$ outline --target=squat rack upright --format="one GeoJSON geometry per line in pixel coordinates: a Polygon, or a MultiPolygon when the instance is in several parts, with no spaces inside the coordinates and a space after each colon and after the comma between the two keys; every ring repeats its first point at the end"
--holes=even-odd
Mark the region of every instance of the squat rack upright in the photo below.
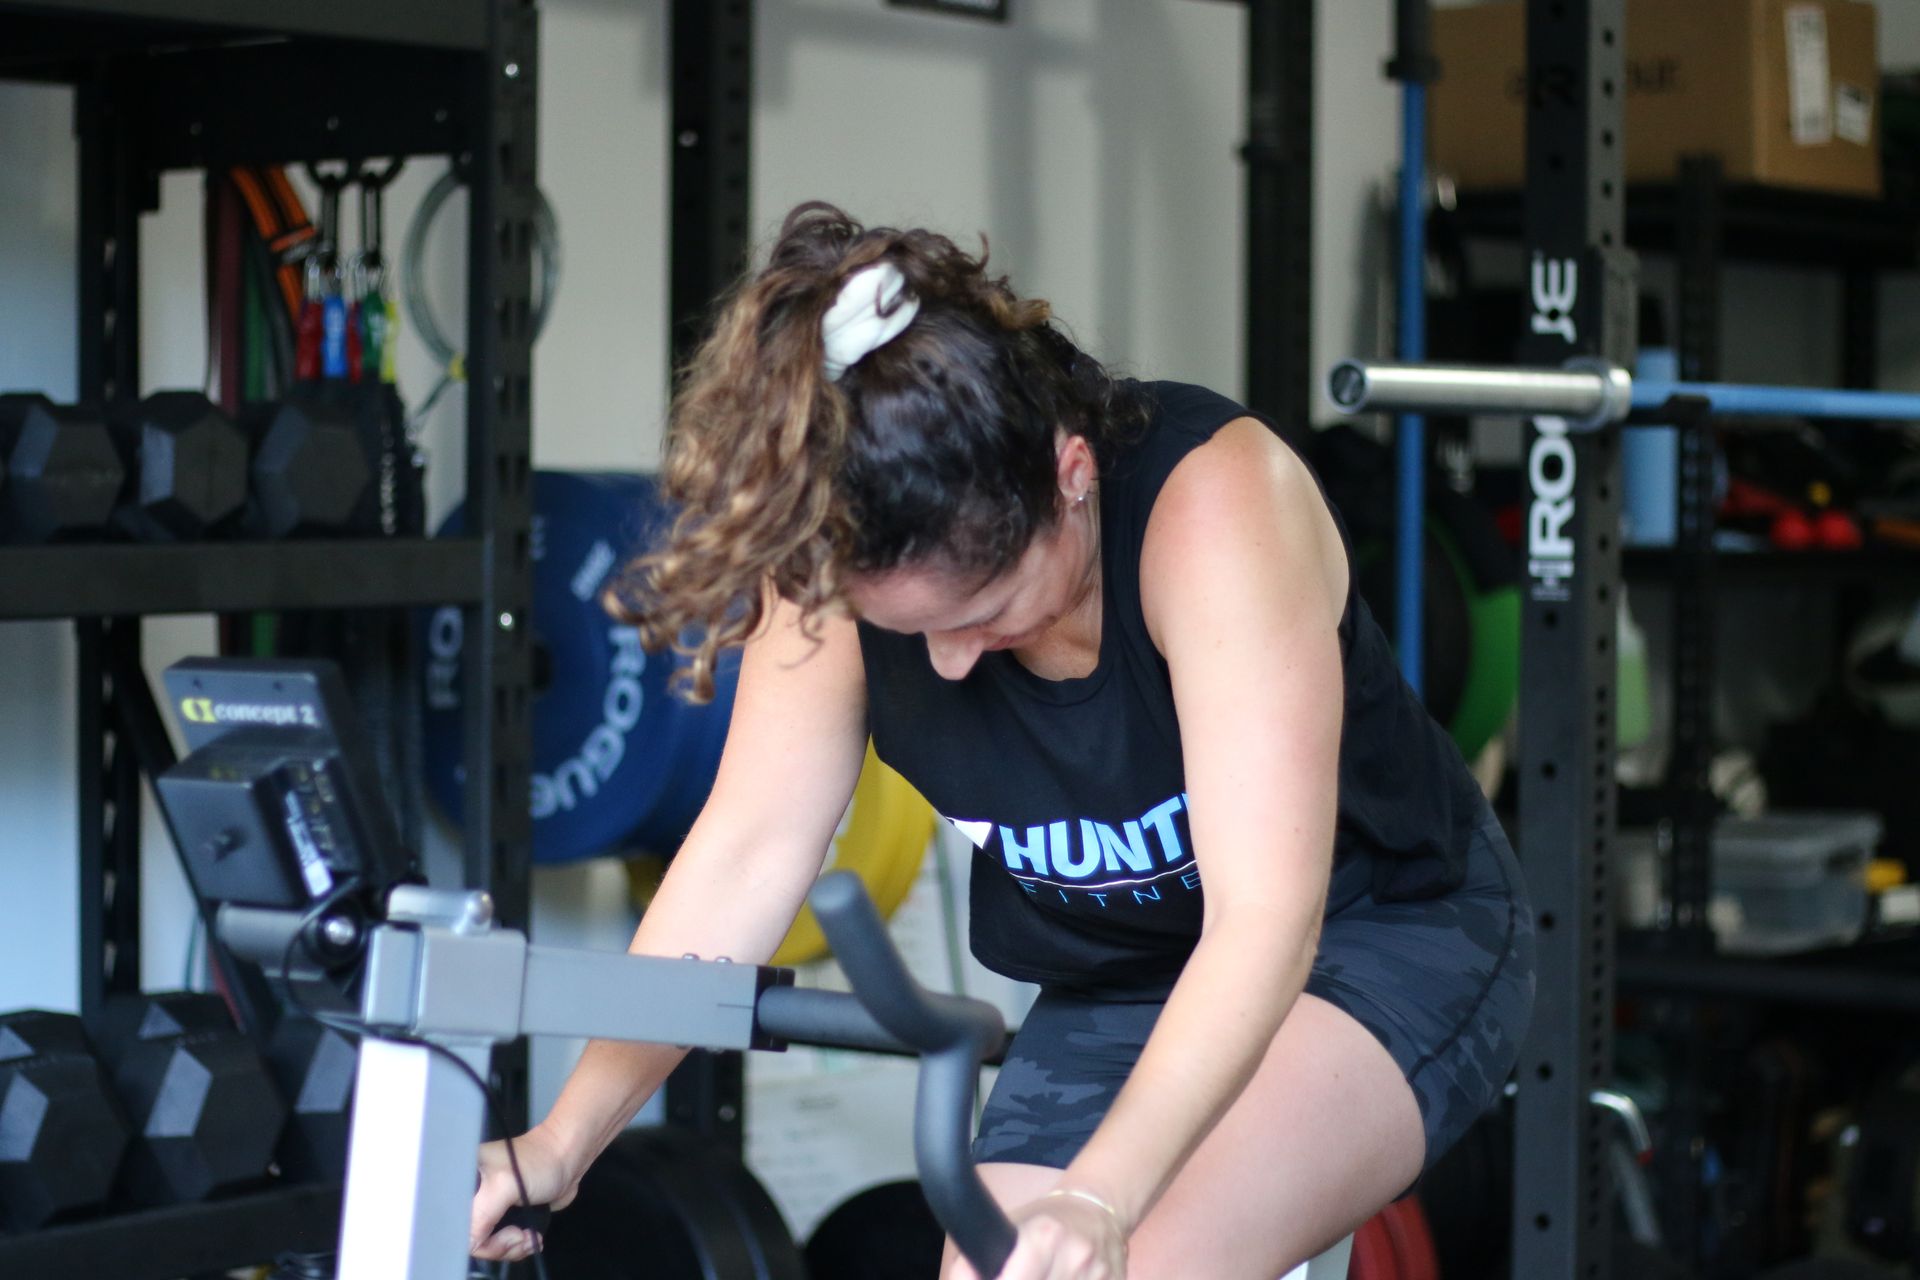
{"type": "MultiPolygon", "coordinates": [[[[1607,1274],[1612,1210],[1606,1164],[1609,1119],[1588,1102],[1611,1078],[1614,957],[1609,871],[1615,832],[1613,687],[1615,614],[1620,586],[1618,450],[1608,433],[1571,434],[1551,419],[1535,419],[1524,432],[1528,532],[1522,611],[1518,845],[1536,912],[1539,991],[1533,1022],[1516,1071],[1514,1193],[1511,1255],[1513,1276],[1599,1279],[1607,1274]]],[[[1529,365],[1557,367],[1579,356],[1631,363],[1637,290],[1634,261],[1624,248],[1624,0],[1527,0],[1525,322],[1520,358],[1529,365]]]]}

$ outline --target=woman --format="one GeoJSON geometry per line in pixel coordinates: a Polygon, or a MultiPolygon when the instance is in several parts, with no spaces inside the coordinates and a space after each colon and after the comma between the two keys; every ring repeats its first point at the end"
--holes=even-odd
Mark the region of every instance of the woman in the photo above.
{"type": "MultiPolygon", "coordinates": [[[[1354,589],[1342,532],[1312,474],[1264,422],[1202,388],[1116,380],[977,260],[932,232],[865,228],[817,203],[789,215],[768,264],[733,295],[688,374],[669,450],[667,491],[685,509],[669,545],[646,566],[644,627],[655,642],[704,626],[692,679],[704,694],[719,650],[745,645],[731,729],[713,793],[634,938],[636,953],[767,958],[808,890],[856,780],[867,739],[973,842],[972,947],[988,967],[1043,987],[991,1094],[974,1148],[983,1176],[1021,1230],[1005,1280],[1271,1279],[1347,1233],[1414,1181],[1497,1095],[1515,1058],[1532,999],[1531,920],[1508,843],[1458,754],[1400,679],[1383,635],[1354,589]]],[[[514,1144],[532,1198],[564,1205],[587,1167],[679,1060],[673,1048],[592,1043],[546,1120],[514,1144]]],[[[523,1258],[539,1241],[496,1222],[517,1191],[498,1143],[488,1145],[472,1225],[479,1256],[523,1258]]],[[[945,1276],[975,1280],[950,1249],[945,1276]]]]}

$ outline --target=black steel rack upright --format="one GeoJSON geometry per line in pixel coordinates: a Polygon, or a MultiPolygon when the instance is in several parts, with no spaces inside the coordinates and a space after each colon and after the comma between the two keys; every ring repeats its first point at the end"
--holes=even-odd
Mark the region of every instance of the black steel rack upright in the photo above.
{"type": "Polygon", "coordinates": [[[1246,138],[1240,152],[1246,167],[1245,367],[1244,380],[1246,404],[1273,417],[1287,433],[1304,432],[1311,421],[1315,377],[1311,368],[1314,184],[1315,0],[1248,0],[1246,138]]]}
{"type": "MultiPolygon", "coordinates": [[[[1512,1260],[1514,1277],[1597,1280],[1607,1274],[1612,1211],[1606,1164],[1607,1133],[1588,1096],[1610,1080],[1613,980],[1608,871],[1614,833],[1613,627],[1619,580],[1619,457],[1613,432],[1570,432],[1565,421],[1538,417],[1525,430],[1526,526],[1520,705],[1518,844],[1536,909],[1539,995],[1517,1071],[1512,1260]]],[[[1527,250],[1522,363],[1556,367],[1576,358],[1631,359],[1636,288],[1632,260],[1624,248],[1623,188],[1624,0],[1529,0],[1527,11],[1525,246],[1527,250]]]]}
{"type": "MultiPolygon", "coordinates": [[[[530,372],[538,69],[537,9],[527,0],[287,0],[269,7],[243,0],[41,0],[0,4],[0,77],[72,84],[79,151],[79,395],[96,402],[139,393],[139,215],[158,206],[158,176],[166,170],[399,155],[446,155],[465,172],[470,194],[466,535],[458,538],[137,545],[0,546],[0,620],[73,618],[78,641],[81,1010],[91,1013],[110,993],[139,990],[139,773],[133,739],[153,727],[126,675],[139,672],[141,615],[462,605],[467,641],[467,769],[465,881],[488,889],[508,926],[527,924],[530,845],[530,372]]],[[[281,1249],[330,1248],[338,1221],[339,1187],[294,1187],[229,1201],[137,1213],[0,1240],[0,1273],[160,1280],[259,1262],[281,1249]]],[[[523,1121],[528,1093],[524,1050],[502,1050],[494,1059],[508,1123],[523,1121]]]]}
{"type": "MultiPolygon", "coordinates": [[[[744,269],[750,245],[753,0],[672,0],[669,10],[670,38],[670,376],[685,366],[709,327],[710,310],[744,269]]],[[[740,1153],[745,1143],[745,1069],[742,1054],[694,1050],[670,1078],[663,1095],[668,1119],[740,1153]]]]}

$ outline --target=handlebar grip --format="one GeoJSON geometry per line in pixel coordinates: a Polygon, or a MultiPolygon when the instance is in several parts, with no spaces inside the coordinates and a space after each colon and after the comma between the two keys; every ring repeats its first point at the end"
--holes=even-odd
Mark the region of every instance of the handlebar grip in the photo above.
{"type": "MultiPolygon", "coordinates": [[[[547,1231],[553,1212],[550,1205],[515,1203],[504,1212],[495,1227],[496,1231],[507,1227],[519,1228],[543,1234],[547,1231]]],[[[476,1191],[480,1184],[480,1179],[476,1178],[476,1191]]]]}
{"type": "Polygon", "coordinates": [[[935,1052],[957,1043],[979,1042],[981,1058],[999,1047],[1005,1026],[997,1010],[983,1002],[929,992],[911,977],[858,877],[850,872],[833,872],[819,880],[809,900],[860,1001],[886,1031],[920,1052],[935,1052]]]}
{"type": "Polygon", "coordinates": [[[772,986],[761,993],[755,1005],[755,1028],[777,1041],[855,1049],[871,1052],[917,1056],[913,1047],[888,1033],[858,999],[850,993],[792,986],[772,986]]]}
{"type": "Polygon", "coordinates": [[[552,1208],[548,1205],[525,1205],[515,1204],[504,1213],[497,1227],[516,1227],[543,1234],[547,1231],[552,1217],[552,1208]]]}
{"type": "Polygon", "coordinates": [[[927,992],[909,975],[859,877],[849,872],[833,872],[822,878],[810,894],[810,903],[860,1001],[886,1030],[919,1051],[943,1048],[952,1038],[951,1030],[932,1010],[927,992]]]}
{"type": "Polygon", "coordinates": [[[823,876],[809,896],[812,907],[859,1001],[883,1029],[920,1052],[922,1061],[916,1104],[916,1156],[927,1201],[960,1250],[983,1278],[998,1276],[1015,1246],[1017,1232],[982,1183],[969,1155],[972,1106],[981,1060],[1001,1043],[1005,1026],[997,1010],[983,1002],[928,992],[911,977],[857,875],[842,871],[823,876]]]}

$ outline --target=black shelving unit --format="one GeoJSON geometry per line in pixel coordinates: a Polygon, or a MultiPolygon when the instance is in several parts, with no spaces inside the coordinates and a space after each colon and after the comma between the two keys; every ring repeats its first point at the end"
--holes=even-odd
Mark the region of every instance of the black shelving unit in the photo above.
{"type": "MultiPolygon", "coordinates": [[[[537,9],[526,0],[283,0],[268,7],[249,0],[0,0],[0,76],[73,85],[79,174],[79,396],[99,403],[139,391],[139,216],[155,208],[163,170],[409,155],[447,156],[464,174],[470,194],[466,537],[184,545],[103,544],[0,548],[0,620],[73,618],[78,652],[81,1012],[90,1013],[111,993],[139,990],[140,754],[154,755],[155,716],[139,670],[142,614],[304,610],[370,610],[453,603],[462,606],[467,638],[467,776],[465,825],[465,882],[488,890],[508,927],[526,925],[530,847],[530,367],[538,70],[537,9]]],[[[231,1200],[107,1218],[0,1241],[0,1275],[95,1275],[105,1280],[154,1280],[260,1263],[282,1249],[329,1248],[338,1229],[339,1187],[282,1187],[231,1200]]],[[[524,1121],[527,1093],[524,1049],[496,1052],[496,1080],[508,1124],[524,1121]]]]}
{"type": "MultiPolygon", "coordinates": [[[[1717,550],[1712,557],[1714,581],[1731,585],[1769,585],[1897,583],[1920,587],[1920,551],[1880,546],[1854,551],[1717,550]]],[[[1654,584],[1672,583],[1679,571],[1674,554],[1667,548],[1626,548],[1622,558],[1624,576],[1631,582],[1654,584]]]]}
{"type": "MultiPolygon", "coordinates": [[[[1718,955],[1707,917],[1713,891],[1712,842],[1717,813],[1708,778],[1715,747],[1713,717],[1716,587],[1747,581],[1859,588],[1871,581],[1916,580],[1920,559],[1883,546],[1856,553],[1814,553],[1806,562],[1788,552],[1719,553],[1714,546],[1713,423],[1699,406],[1679,418],[1678,536],[1662,576],[1671,586],[1673,741],[1666,791],[1672,847],[1663,876],[1673,925],[1621,970],[1638,994],[1657,997],[1650,1009],[1670,1048],[1671,1075],[1656,1167],[1669,1236],[1687,1261],[1699,1260],[1704,1247],[1698,1225],[1704,1200],[1700,1145],[1710,1112],[1709,1030],[1698,1000],[1729,999],[1894,1012],[1920,1006],[1920,985],[1870,968],[1861,958],[1834,968],[1718,955]]],[[[1913,213],[1879,202],[1729,189],[1716,159],[1684,160],[1665,215],[1671,221],[1677,270],[1675,343],[1682,379],[1708,381],[1722,374],[1720,311],[1723,272],[1728,261],[1784,262],[1839,272],[1843,288],[1842,381],[1851,388],[1877,385],[1878,273],[1915,266],[1913,213]]]]}
{"type": "MultiPolygon", "coordinates": [[[[1920,585],[1920,553],[1880,545],[1857,552],[1718,551],[1714,544],[1712,425],[1703,410],[1679,413],[1678,535],[1672,548],[1626,550],[1618,562],[1622,577],[1672,591],[1673,737],[1664,806],[1673,834],[1664,872],[1671,924],[1660,931],[1621,938],[1608,976],[1635,995],[1669,997],[1651,1007],[1666,1042],[1671,1079],[1660,1131],[1656,1172],[1669,1243],[1684,1259],[1695,1260],[1702,1202],[1699,1142],[1708,1110],[1705,1032],[1691,999],[1726,998],[1897,1012],[1920,1008],[1919,965],[1890,966],[1884,954],[1779,960],[1718,956],[1708,922],[1714,806],[1707,780],[1713,749],[1711,714],[1716,587],[1759,584],[1822,585],[1845,589],[1889,582],[1920,585]]],[[[1838,273],[1843,289],[1840,365],[1846,387],[1869,388],[1877,383],[1878,282],[1882,273],[1920,268],[1920,211],[1895,202],[1726,182],[1717,159],[1685,159],[1673,182],[1624,188],[1623,243],[1636,252],[1672,255],[1676,269],[1674,336],[1682,379],[1712,381],[1721,374],[1720,308],[1723,272],[1733,262],[1799,266],[1838,273]]],[[[1561,154],[1542,156],[1529,192],[1460,192],[1456,224],[1467,237],[1537,244],[1540,234],[1525,222],[1545,191],[1559,187],[1575,145],[1564,136],[1548,144],[1561,154]]],[[[1586,101],[1587,123],[1618,129],[1616,98],[1604,91],[1586,101]]],[[[1592,653],[1579,686],[1605,688],[1611,678],[1611,652],[1592,653]]],[[[1596,878],[1586,892],[1596,927],[1608,927],[1604,883],[1596,878]]],[[[1586,197],[1610,197],[1619,185],[1601,176],[1586,197]]],[[[1558,696],[1530,681],[1523,687],[1522,706],[1535,694],[1558,696]]],[[[1613,301],[1631,303],[1634,294],[1607,287],[1613,301]]]]}
{"type": "MultiPolygon", "coordinates": [[[[1877,382],[1878,279],[1883,272],[1920,269],[1920,210],[1890,201],[1725,181],[1717,159],[1685,159],[1672,183],[1631,185],[1624,194],[1625,244],[1637,252],[1671,254],[1676,264],[1675,341],[1683,379],[1714,380],[1721,372],[1719,313],[1723,272],[1730,263],[1790,265],[1837,271],[1843,286],[1841,363],[1847,387],[1870,388],[1877,382]]],[[[1715,584],[1920,582],[1920,552],[1876,545],[1858,552],[1720,552],[1713,547],[1710,430],[1704,419],[1681,423],[1679,540],[1673,548],[1625,550],[1621,569],[1629,580],[1672,586],[1675,598],[1675,767],[1669,783],[1676,826],[1671,888],[1676,925],[1702,933],[1709,888],[1705,857],[1711,812],[1695,803],[1711,748],[1708,719],[1712,601],[1715,584]]],[[[1464,191],[1458,194],[1457,225],[1469,237],[1506,241],[1521,238],[1523,193],[1507,191],[1464,191]]]]}
{"type": "Polygon", "coordinates": [[[477,52],[488,51],[494,38],[490,5],[483,0],[421,0],[417,3],[393,4],[386,0],[278,0],[270,7],[253,0],[38,0],[5,6],[6,31],[21,38],[7,46],[7,61],[32,66],[62,57],[77,65],[104,52],[143,52],[172,44],[230,45],[245,40],[314,37],[477,52]]]}
{"type": "MultiPolygon", "coordinates": [[[[1920,266],[1920,225],[1913,210],[1889,202],[1726,183],[1717,159],[1701,157],[1684,160],[1674,185],[1641,189],[1642,211],[1634,217],[1634,191],[1629,191],[1629,238],[1640,235],[1648,249],[1673,251],[1677,265],[1675,343],[1683,379],[1714,380],[1722,371],[1719,317],[1723,271],[1730,262],[1786,263],[1840,272],[1844,293],[1841,359],[1846,386],[1868,389],[1876,384],[1877,284],[1880,273],[1920,266]]],[[[1920,582],[1920,553],[1879,545],[1856,552],[1719,552],[1713,545],[1712,426],[1702,414],[1680,421],[1681,448],[1677,544],[1672,548],[1627,553],[1626,568],[1636,578],[1673,587],[1674,763],[1667,785],[1675,839],[1667,886],[1676,926],[1695,933],[1695,953],[1711,953],[1711,938],[1704,925],[1711,886],[1709,859],[1713,806],[1705,797],[1707,765],[1713,751],[1711,719],[1714,588],[1717,584],[1766,583],[1857,586],[1872,582],[1920,582]]]]}
{"type": "Polygon", "coordinates": [[[91,1280],[179,1280],[180,1276],[219,1273],[288,1251],[316,1253],[333,1249],[343,1198],[340,1187],[315,1185],[281,1188],[209,1203],[169,1207],[47,1229],[28,1235],[0,1240],[0,1265],[10,1277],[87,1277],[91,1280]]]}
{"type": "Polygon", "coordinates": [[[1908,945],[1889,955],[1876,948],[1838,950],[1820,955],[1776,958],[1676,954],[1658,945],[1658,939],[1642,940],[1649,945],[1634,945],[1634,939],[1622,938],[1617,975],[1622,989],[1640,995],[1682,995],[1910,1015],[1920,1012],[1920,959],[1908,945]]]}
{"type": "MultiPolygon", "coordinates": [[[[1888,201],[1746,183],[1721,183],[1723,251],[1729,259],[1781,265],[1910,269],[1920,265],[1920,226],[1913,209],[1888,201]]],[[[1678,180],[1665,184],[1631,184],[1626,188],[1625,231],[1628,246],[1641,253],[1673,253],[1679,248],[1680,211],[1689,198],[1678,180]]],[[[1512,241],[1521,236],[1522,193],[1515,191],[1465,190],[1458,192],[1457,215],[1462,229],[1475,236],[1512,241]]]]}
{"type": "Polygon", "coordinates": [[[168,545],[60,545],[41,547],[0,547],[0,621],[315,609],[373,609],[433,602],[479,605],[486,596],[487,547],[477,538],[447,538],[168,545]]]}

